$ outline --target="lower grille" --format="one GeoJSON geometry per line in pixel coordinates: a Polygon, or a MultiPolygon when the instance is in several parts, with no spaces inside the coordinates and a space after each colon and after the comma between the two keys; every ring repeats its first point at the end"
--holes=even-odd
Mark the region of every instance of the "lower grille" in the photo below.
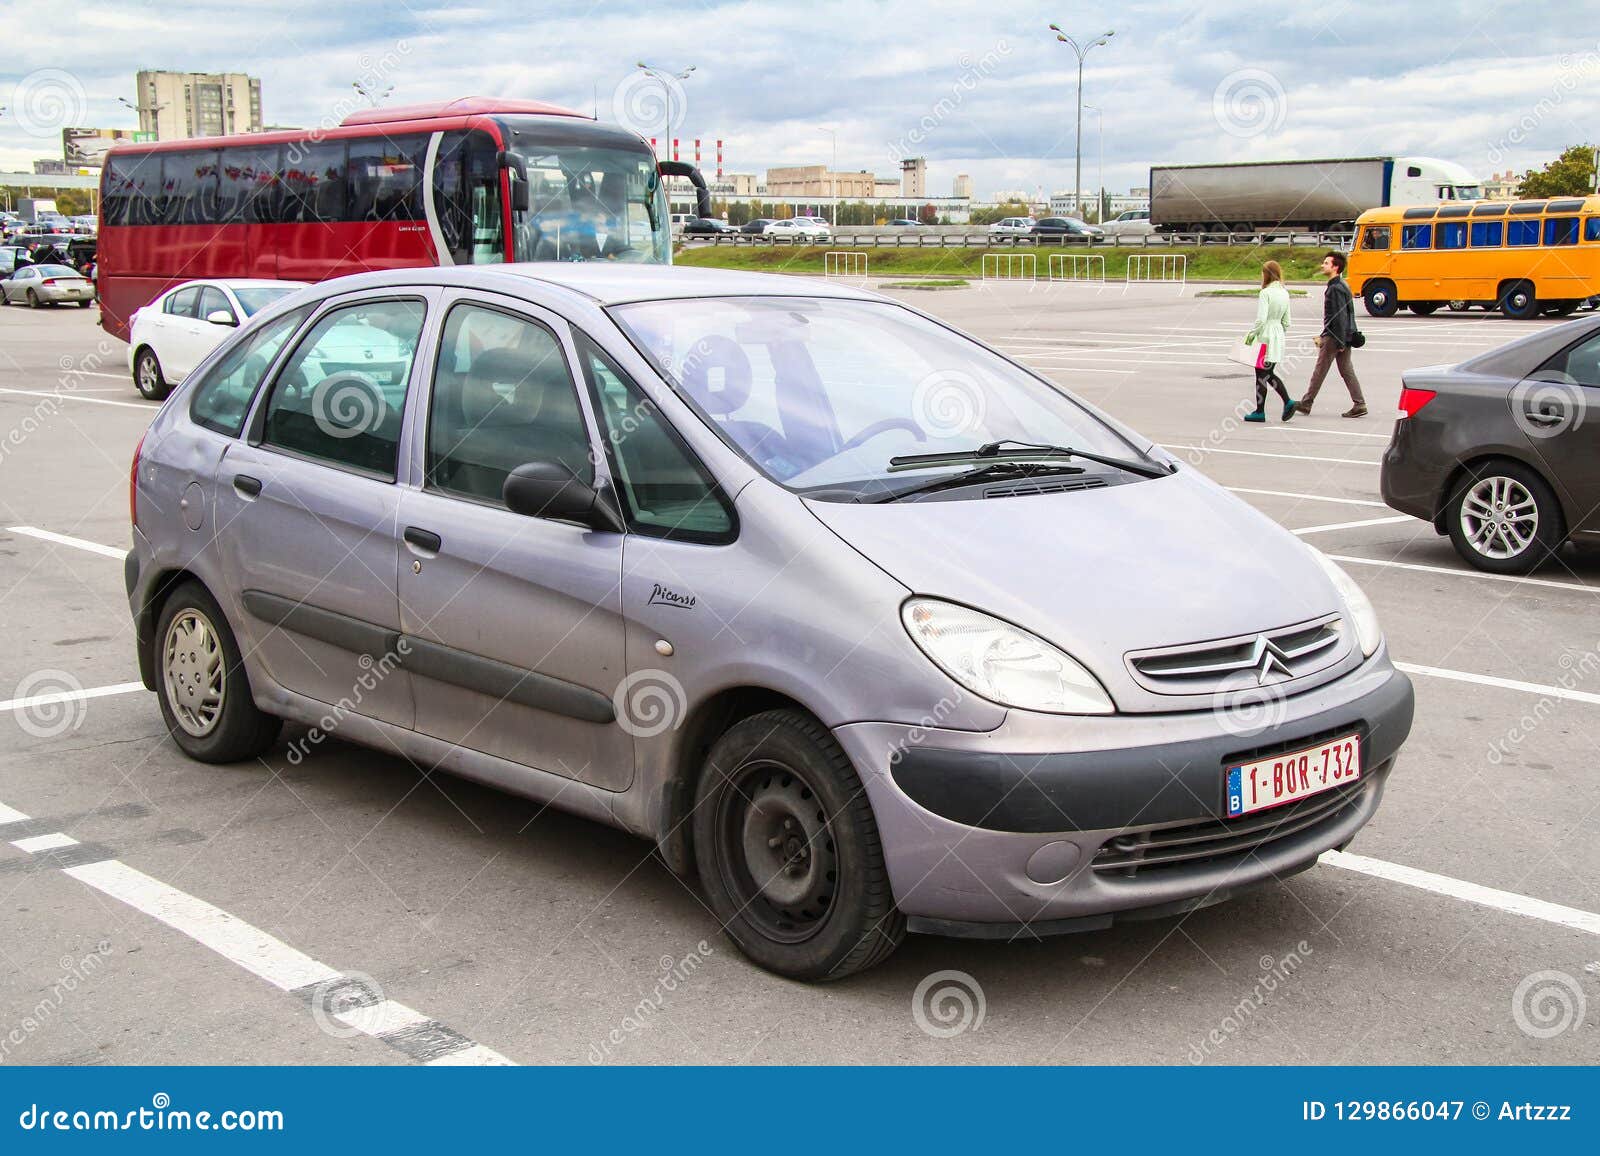
{"type": "Polygon", "coordinates": [[[1134,877],[1167,870],[1214,864],[1231,859],[1238,859],[1281,840],[1342,819],[1348,809],[1359,802],[1370,781],[1363,779],[1343,787],[1265,812],[1233,819],[1213,820],[1162,829],[1124,832],[1103,844],[1090,863],[1096,873],[1134,877]]]}

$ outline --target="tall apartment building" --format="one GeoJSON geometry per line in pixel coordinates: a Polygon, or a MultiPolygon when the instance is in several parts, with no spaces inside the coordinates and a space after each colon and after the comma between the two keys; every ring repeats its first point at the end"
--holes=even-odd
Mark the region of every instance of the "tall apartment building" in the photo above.
{"type": "Polygon", "coordinates": [[[136,103],[139,108],[140,131],[154,133],[157,141],[263,131],[260,80],[242,73],[204,74],[142,69],[136,76],[136,103]]]}

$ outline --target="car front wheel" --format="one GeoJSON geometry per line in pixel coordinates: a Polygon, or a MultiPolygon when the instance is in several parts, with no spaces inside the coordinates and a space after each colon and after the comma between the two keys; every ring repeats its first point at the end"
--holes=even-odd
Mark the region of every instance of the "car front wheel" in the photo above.
{"type": "Polygon", "coordinates": [[[905,935],[905,920],[895,907],[875,820],[863,786],[848,759],[824,725],[797,710],[775,710],[737,722],[710,749],[697,789],[693,825],[697,870],[712,912],[741,951],[760,966],[791,978],[812,981],[838,979],[872,966],[889,956],[905,935]]]}
{"type": "Polygon", "coordinates": [[[1450,503],[1447,521],[1450,537],[1458,553],[1471,565],[1487,572],[1506,574],[1528,574],[1547,560],[1562,542],[1561,513],[1552,490],[1536,472],[1518,463],[1500,460],[1477,468],[1457,486],[1450,503]]]}

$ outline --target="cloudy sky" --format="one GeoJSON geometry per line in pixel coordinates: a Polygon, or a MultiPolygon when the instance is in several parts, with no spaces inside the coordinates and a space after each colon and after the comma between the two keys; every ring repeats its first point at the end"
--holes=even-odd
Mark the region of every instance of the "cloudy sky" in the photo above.
{"type": "MultiPolygon", "coordinates": [[[[1087,56],[1083,101],[1103,110],[1105,184],[1114,191],[1146,183],[1149,163],[1419,152],[1460,162],[1481,175],[1540,164],[1566,145],[1600,136],[1600,25],[1543,3],[1279,2],[1140,2],[1098,6],[825,0],[810,4],[684,0],[669,6],[603,0],[582,4],[480,0],[450,7],[414,0],[367,4],[336,0],[79,0],[67,9],[41,0],[0,0],[10,30],[0,72],[0,169],[29,169],[35,156],[60,156],[61,126],[133,127],[135,117],[116,100],[132,96],[136,69],[243,70],[261,78],[267,122],[303,126],[336,122],[353,104],[352,79],[394,88],[394,104],[476,94],[526,97],[564,104],[656,134],[663,114],[658,86],[640,83],[635,61],[694,71],[674,99],[679,138],[724,139],[727,170],[757,172],[774,165],[832,161],[835,137],[839,167],[895,174],[902,154],[928,156],[931,192],[948,194],[955,174],[970,173],[980,196],[997,189],[1066,189],[1073,181],[1075,56],[1045,28],[1054,21],[1086,41],[1111,28],[1116,36],[1087,56]]],[[[1094,112],[1084,125],[1084,185],[1092,188],[1101,152],[1094,112]]]]}

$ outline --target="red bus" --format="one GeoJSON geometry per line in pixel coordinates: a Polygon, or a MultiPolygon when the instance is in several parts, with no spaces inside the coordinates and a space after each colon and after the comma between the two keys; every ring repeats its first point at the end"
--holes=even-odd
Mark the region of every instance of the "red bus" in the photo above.
{"type": "Polygon", "coordinates": [[[102,327],[126,341],[130,314],[178,282],[198,278],[275,278],[314,281],[361,271],[428,265],[595,259],[671,262],[670,218],[663,176],[686,177],[695,185],[703,217],[711,214],[704,180],[691,164],[657,161],[650,144],[632,132],[549,104],[486,98],[463,98],[440,104],[364,110],[331,129],[192,139],[114,148],[103,167],[97,262],[102,327]]]}

